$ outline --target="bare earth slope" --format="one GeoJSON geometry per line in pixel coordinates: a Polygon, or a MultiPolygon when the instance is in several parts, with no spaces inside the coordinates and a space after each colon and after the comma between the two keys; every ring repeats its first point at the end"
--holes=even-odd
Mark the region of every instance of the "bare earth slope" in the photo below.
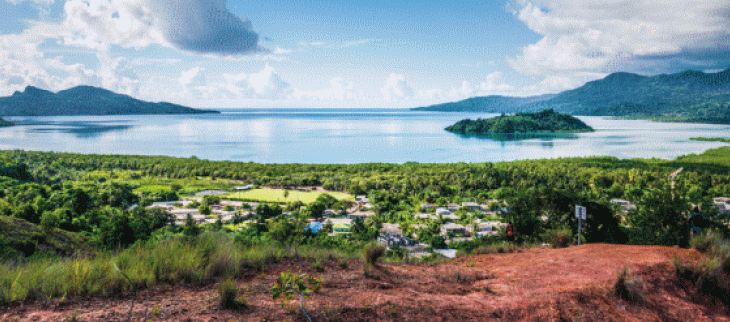
{"type": "Polygon", "coordinates": [[[693,250],[664,247],[591,244],[563,249],[531,249],[520,253],[467,256],[447,263],[427,265],[382,264],[376,271],[378,278],[364,278],[361,263],[352,262],[345,269],[333,261],[324,264],[324,271],[317,271],[308,263],[292,260],[286,263],[266,266],[265,272],[251,271],[248,277],[237,281],[250,306],[244,310],[219,309],[215,286],[164,286],[138,292],[136,298],[131,294],[113,298],[100,297],[68,299],[64,302],[40,301],[0,308],[0,321],[59,321],[72,316],[76,309],[78,321],[126,321],[133,302],[132,321],[306,321],[292,302],[287,309],[282,309],[279,302],[272,302],[269,290],[279,272],[286,270],[309,273],[322,277],[324,284],[321,292],[306,300],[306,308],[315,321],[483,321],[523,320],[546,321],[730,321],[726,307],[692,291],[692,287],[676,278],[671,264],[673,256],[694,261],[701,256],[693,250]],[[623,266],[628,266],[642,281],[643,300],[636,302],[626,302],[613,294],[613,286],[623,266]]]}

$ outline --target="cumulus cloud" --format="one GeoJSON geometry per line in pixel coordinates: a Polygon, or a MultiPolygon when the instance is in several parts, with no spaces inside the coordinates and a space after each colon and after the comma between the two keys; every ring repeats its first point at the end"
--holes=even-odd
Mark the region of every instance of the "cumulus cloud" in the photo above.
{"type": "Polygon", "coordinates": [[[336,100],[340,101],[344,100],[361,99],[360,95],[353,92],[353,82],[345,82],[342,78],[336,77],[330,80],[330,87],[325,89],[310,91],[295,89],[292,96],[297,99],[304,100],[310,99],[323,100],[336,100]]]}
{"type": "MultiPolygon", "coordinates": [[[[501,72],[493,72],[486,75],[484,80],[473,85],[471,81],[463,80],[460,87],[452,87],[448,92],[448,97],[452,99],[462,99],[477,96],[504,95],[516,95],[521,94],[525,91],[524,87],[519,89],[509,84],[503,82],[501,72]]],[[[421,95],[419,91],[419,97],[429,98],[429,97],[421,95]]],[[[532,87],[531,91],[535,91],[536,89],[532,87]]]]}
{"type": "Polygon", "coordinates": [[[482,93],[486,95],[490,95],[505,94],[510,92],[514,90],[514,87],[501,81],[502,75],[500,72],[494,72],[487,75],[485,81],[480,83],[480,87],[479,88],[482,93]]]}
{"type": "Polygon", "coordinates": [[[413,97],[414,93],[413,89],[408,85],[404,76],[400,74],[391,73],[386,81],[385,85],[380,89],[381,93],[386,101],[396,100],[400,99],[409,98],[413,97]]]}
{"type": "Polygon", "coordinates": [[[183,88],[196,88],[206,86],[207,84],[204,73],[202,68],[199,67],[195,67],[191,69],[183,72],[182,71],[181,76],[178,80],[180,84],[183,88]]]}
{"type": "Polygon", "coordinates": [[[289,83],[283,80],[270,65],[267,64],[260,72],[251,74],[223,74],[226,81],[225,89],[235,97],[240,98],[258,99],[279,100],[288,98],[293,91],[289,83]]]}
{"type": "Polygon", "coordinates": [[[724,69],[730,65],[730,11],[726,0],[687,1],[661,0],[639,0],[635,1],[613,0],[536,0],[532,1],[518,0],[517,17],[531,30],[543,36],[539,41],[524,48],[518,56],[509,59],[510,66],[522,74],[543,76],[550,75],[572,76],[576,73],[592,73],[599,77],[614,71],[629,71],[651,74],[661,72],[671,72],[687,69],[724,69]]]}
{"type": "Polygon", "coordinates": [[[85,84],[96,85],[101,84],[101,78],[99,74],[81,64],[67,64],[57,57],[48,57],[39,49],[40,43],[55,32],[53,26],[45,24],[36,24],[20,34],[5,35],[0,38],[0,96],[6,96],[11,94],[15,91],[22,91],[26,86],[31,85],[50,90],[58,91],[70,87],[85,84]]]}
{"type": "Polygon", "coordinates": [[[196,52],[224,54],[237,54],[251,52],[257,48],[259,34],[253,31],[251,22],[237,17],[226,8],[226,0],[214,0],[210,1],[192,0],[187,1],[173,0],[148,0],[149,7],[156,17],[155,25],[161,30],[167,40],[179,48],[196,52]]]}
{"type": "Polygon", "coordinates": [[[134,96],[138,95],[141,82],[132,65],[129,60],[123,57],[112,58],[102,52],[102,53],[98,55],[100,69],[96,72],[101,80],[101,86],[105,88],[116,92],[134,96]]]}
{"type": "Polygon", "coordinates": [[[440,100],[443,98],[442,90],[439,88],[433,88],[435,89],[423,90],[419,90],[417,96],[419,99],[440,100]]]}
{"type": "Polygon", "coordinates": [[[65,39],[66,43],[94,48],[98,48],[111,44],[137,48],[155,44],[159,44],[199,53],[210,53],[222,55],[243,54],[261,51],[258,45],[259,36],[252,28],[251,22],[237,17],[226,8],[226,0],[203,1],[199,0],[68,0],[64,6],[65,18],[63,25],[66,32],[65,39]]]}

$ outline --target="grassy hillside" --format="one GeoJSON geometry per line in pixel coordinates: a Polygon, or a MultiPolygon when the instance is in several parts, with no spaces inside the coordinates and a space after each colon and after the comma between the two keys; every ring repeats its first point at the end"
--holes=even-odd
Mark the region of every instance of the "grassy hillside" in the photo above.
{"type": "Polygon", "coordinates": [[[23,220],[0,215],[0,257],[14,258],[21,254],[27,257],[40,252],[53,253],[62,256],[69,256],[77,252],[85,252],[90,249],[86,246],[88,239],[78,234],[59,229],[45,230],[37,225],[23,220]]]}

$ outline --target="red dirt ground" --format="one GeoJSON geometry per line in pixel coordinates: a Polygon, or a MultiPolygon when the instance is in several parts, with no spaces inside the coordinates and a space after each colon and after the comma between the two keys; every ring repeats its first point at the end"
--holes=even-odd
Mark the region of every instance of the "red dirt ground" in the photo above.
{"type": "Polygon", "coordinates": [[[77,321],[126,321],[133,302],[132,321],[307,321],[297,310],[298,302],[291,302],[286,310],[271,299],[270,289],[279,272],[287,270],[310,273],[322,277],[324,283],[321,291],[306,299],[306,309],[315,321],[510,321],[519,320],[542,321],[730,321],[727,307],[693,291],[691,285],[676,278],[671,258],[678,257],[691,261],[701,257],[696,251],[671,247],[592,244],[561,249],[530,249],[520,253],[465,256],[445,263],[430,265],[383,264],[375,270],[375,278],[365,278],[361,263],[353,261],[344,269],[334,261],[324,264],[324,271],[315,271],[309,263],[294,260],[267,266],[265,273],[258,272],[237,282],[247,300],[248,308],[235,310],[219,308],[215,284],[200,287],[184,286],[161,286],[138,292],[137,296],[76,298],[62,303],[32,302],[0,308],[0,321],[65,321],[77,311],[77,321]],[[625,265],[642,281],[642,299],[636,302],[627,302],[614,295],[613,285],[625,265]]]}

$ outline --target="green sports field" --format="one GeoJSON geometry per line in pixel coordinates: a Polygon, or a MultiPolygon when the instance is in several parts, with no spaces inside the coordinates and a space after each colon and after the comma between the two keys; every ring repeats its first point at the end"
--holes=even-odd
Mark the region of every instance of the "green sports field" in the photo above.
{"type": "MultiPolygon", "coordinates": [[[[305,192],[294,190],[288,190],[288,194],[285,198],[285,189],[253,189],[247,191],[230,193],[222,196],[223,199],[230,199],[247,201],[274,202],[284,203],[291,202],[300,201],[306,204],[315,201],[317,197],[324,193],[320,192],[305,192]]],[[[339,200],[351,200],[354,198],[351,194],[336,192],[328,192],[328,194],[339,200]]]]}

